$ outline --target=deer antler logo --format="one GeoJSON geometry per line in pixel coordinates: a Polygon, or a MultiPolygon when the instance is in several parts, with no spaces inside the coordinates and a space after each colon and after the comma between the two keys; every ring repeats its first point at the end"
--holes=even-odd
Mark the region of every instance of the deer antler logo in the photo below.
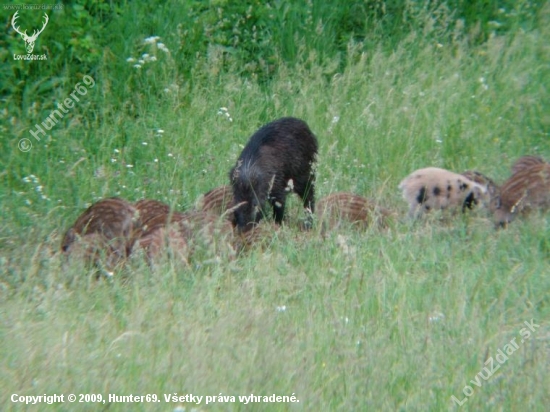
{"type": "Polygon", "coordinates": [[[35,41],[45,28],[49,20],[48,16],[45,12],[44,16],[45,20],[43,25],[40,30],[35,30],[32,36],[29,36],[26,34],[27,30],[23,33],[15,25],[16,20],[19,16],[17,10],[12,19],[12,26],[15,31],[21,35],[26,44],[26,48],[28,53],[32,53],[35,45],[35,41]]]}

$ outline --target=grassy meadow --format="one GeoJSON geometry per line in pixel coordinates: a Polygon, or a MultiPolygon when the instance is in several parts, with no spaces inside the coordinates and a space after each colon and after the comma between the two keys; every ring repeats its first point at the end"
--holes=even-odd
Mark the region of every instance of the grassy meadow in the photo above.
{"type": "MultiPolygon", "coordinates": [[[[370,22],[372,31],[361,38],[342,38],[338,48],[328,41],[337,27],[322,19],[324,11],[305,1],[306,20],[274,1],[262,24],[227,31],[223,11],[232,2],[210,2],[213,18],[203,40],[193,24],[192,2],[119,3],[116,13],[102,20],[104,30],[90,31],[96,37],[78,43],[56,36],[56,19],[77,6],[67,5],[51,17],[34,53],[51,53],[48,61],[13,61],[12,53],[24,53],[24,43],[18,35],[6,28],[2,42],[17,50],[2,54],[2,108],[0,113],[0,409],[3,411],[545,411],[550,400],[550,214],[534,214],[496,232],[491,217],[484,209],[454,219],[429,218],[415,223],[406,218],[408,207],[396,187],[414,169],[437,165],[458,172],[475,169],[502,183],[509,176],[512,161],[524,154],[538,154],[550,160],[550,6],[503,8],[501,19],[483,25],[456,17],[449,8],[406,2],[408,21],[398,30],[370,22]],[[77,261],[66,262],[60,253],[61,236],[87,206],[104,197],[118,196],[131,201],[152,197],[187,211],[205,191],[228,182],[228,173],[249,137],[260,126],[283,115],[304,119],[318,138],[317,199],[336,191],[357,192],[399,213],[400,218],[386,230],[343,227],[321,236],[319,224],[306,234],[291,223],[302,215],[298,197],[287,201],[288,223],[265,242],[235,258],[198,254],[189,268],[167,258],[152,268],[136,255],[110,280],[95,280],[94,271],[77,261]],[[157,395],[159,403],[60,403],[25,406],[11,401],[11,395],[100,394],[157,395]],[[72,109],[38,142],[29,132],[90,77],[94,80],[72,109]],[[239,403],[238,395],[295,395],[299,403],[239,403]],[[215,33],[232,33],[261,58],[253,62],[234,38],[231,48],[215,41],[215,33]],[[215,399],[215,403],[165,402],[164,395],[192,394],[215,399]],[[26,153],[17,148],[21,139],[29,139],[33,147],[26,153]],[[189,49],[191,41],[208,43],[202,49],[189,49]],[[501,349],[508,357],[501,365],[495,358],[501,349]],[[60,50],[64,41],[81,54],[60,50]],[[218,396],[235,396],[235,402],[218,402],[218,396]],[[533,320],[540,327],[530,330],[524,322],[533,320]],[[492,357],[497,371],[487,378],[492,357]]],[[[14,11],[2,9],[7,28],[14,11]]]]}

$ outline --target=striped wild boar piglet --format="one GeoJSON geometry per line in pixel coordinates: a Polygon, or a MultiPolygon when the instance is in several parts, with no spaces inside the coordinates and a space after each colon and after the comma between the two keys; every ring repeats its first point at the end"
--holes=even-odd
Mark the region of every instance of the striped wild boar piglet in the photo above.
{"type": "Polygon", "coordinates": [[[362,228],[366,228],[372,224],[376,224],[379,228],[385,228],[387,225],[387,220],[392,218],[394,215],[392,211],[378,205],[372,201],[356,194],[344,192],[336,192],[320,199],[317,204],[317,209],[316,213],[322,223],[324,228],[328,227],[333,228],[339,227],[342,222],[347,222],[362,228]]]}
{"type": "Polygon", "coordinates": [[[304,121],[290,117],[285,117],[266,124],[253,134],[239,157],[235,166],[231,170],[229,175],[233,190],[233,198],[236,205],[243,203],[234,212],[234,222],[240,232],[247,232],[267,214],[266,205],[269,201],[272,207],[274,219],[277,224],[281,224],[284,216],[286,195],[290,192],[295,192],[302,200],[304,208],[312,213],[315,207],[314,192],[315,173],[314,168],[318,148],[317,139],[304,121]]]}
{"type": "Polygon", "coordinates": [[[119,198],[106,198],[93,204],[81,214],[73,225],[64,235],[61,246],[62,252],[67,255],[72,253],[75,243],[80,245],[78,249],[84,249],[84,257],[104,267],[109,271],[121,261],[130,255],[135,240],[133,234],[136,228],[140,227],[139,216],[136,208],[128,202],[119,198]],[[103,265],[99,264],[101,255],[105,256],[105,261],[103,265]]]}
{"type": "Polygon", "coordinates": [[[404,199],[409,203],[409,215],[414,218],[420,214],[435,210],[455,209],[460,208],[464,211],[471,208],[480,203],[487,204],[488,200],[487,188],[469,179],[462,175],[443,169],[432,167],[417,170],[409,175],[400,183],[399,187],[402,191],[404,199]]]}
{"type": "Polygon", "coordinates": [[[533,166],[548,163],[542,157],[535,155],[526,155],[521,157],[515,161],[511,168],[512,172],[512,175],[520,171],[525,168],[528,168],[533,166]]]}
{"type": "Polygon", "coordinates": [[[546,210],[550,208],[550,164],[545,162],[536,162],[529,165],[525,165],[517,170],[501,187],[500,194],[497,204],[497,208],[495,212],[495,223],[500,227],[504,227],[514,219],[516,215],[528,213],[532,210],[546,210]]]}
{"type": "Polygon", "coordinates": [[[182,213],[172,210],[169,205],[157,200],[151,199],[143,199],[136,202],[134,206],[135,206],[139,214],[140,227],[136,228],[135,233],[135,237],[140,238],[147,235],[153,231],[172,222],[176,222],[182,219],[182,213]]]}
{"type": "MultiPolygon", "coordinates": [[[[203,210],[201,211],[212,213],[218,216],[225,215],[233,205],[233,196],[232,187],[228,185],[222,185],[224,186],[217,187],[207,192],[198,199],[195,206],[197,210],[203,210]]],[[[227,216],[229,220],[232,217],[227,216]]]]}

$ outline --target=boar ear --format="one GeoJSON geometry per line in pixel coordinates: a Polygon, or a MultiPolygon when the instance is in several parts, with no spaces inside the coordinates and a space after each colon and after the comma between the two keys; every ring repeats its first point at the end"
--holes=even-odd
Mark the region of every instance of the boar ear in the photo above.
{"type": "Polygon", "coordinates": [[[62,243],[61,248],[63,252],[67,252],[69,249],[71,245],[76,239],[75,231],[74,228],[70,228],[66,233],[63,239],[62,243]]]}
{"type": "Polygon", "coordinates": [[[230,172],[229,175],[231,181],[234,182],[237,180],[238,176],[238,172],[237,167],[233,167],[230,172]]]}
{"type": "Polygon", "coordinates": [[[242,160],[237,161],[237,165],[231,169],[230,174],[230,179],[234,182],[239,178],[240,172],[240,167],[242,164],[242,160]]]}

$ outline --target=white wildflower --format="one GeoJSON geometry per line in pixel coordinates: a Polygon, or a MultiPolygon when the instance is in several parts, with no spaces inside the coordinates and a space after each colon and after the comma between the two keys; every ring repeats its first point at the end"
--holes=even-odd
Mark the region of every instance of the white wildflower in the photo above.
{"type": "Polygon", "coordinates": [[[428,319],[430,323],[434,323],[445,320],[445,316],[443,313],[439,312],[434,312],[436,313],[431,314],[428,319]]]}
{"type": "Polygon", "coordinates": [[[347,237],[344,236],[339,234],[337,238],[336,242],[341,249],[344,255],[349,255],[355,253],[355,249],[354,247],[350,247],[347,242],[347,237]]]}
{"type": "Polygon", "coordinates": [[[151,36],[144,39],[144,44],[155,44],[161,38],[158,36],[151,36]]]}
{"type": "Polygon", "coordinates": [[[166,53],[170,53],[168,48],[162,43],[158,43],[157,45],[158,49],[166,53]]]}
{"type": "Polygon", "coordinates": [[[217,113],[218,115],[222,115],[226,117],[231,123],[233,120],[227,108],[226,107],[222,107],[220,108],[219,108],[217,113]]]}
{"type": "Polygon", "coordinates": [[[38,183],[39,181],[39,179],[34,175],[32,174],[28,176],[23,178],[23,181],[27,183],[33,182],[34,183],[38,183]]]}

